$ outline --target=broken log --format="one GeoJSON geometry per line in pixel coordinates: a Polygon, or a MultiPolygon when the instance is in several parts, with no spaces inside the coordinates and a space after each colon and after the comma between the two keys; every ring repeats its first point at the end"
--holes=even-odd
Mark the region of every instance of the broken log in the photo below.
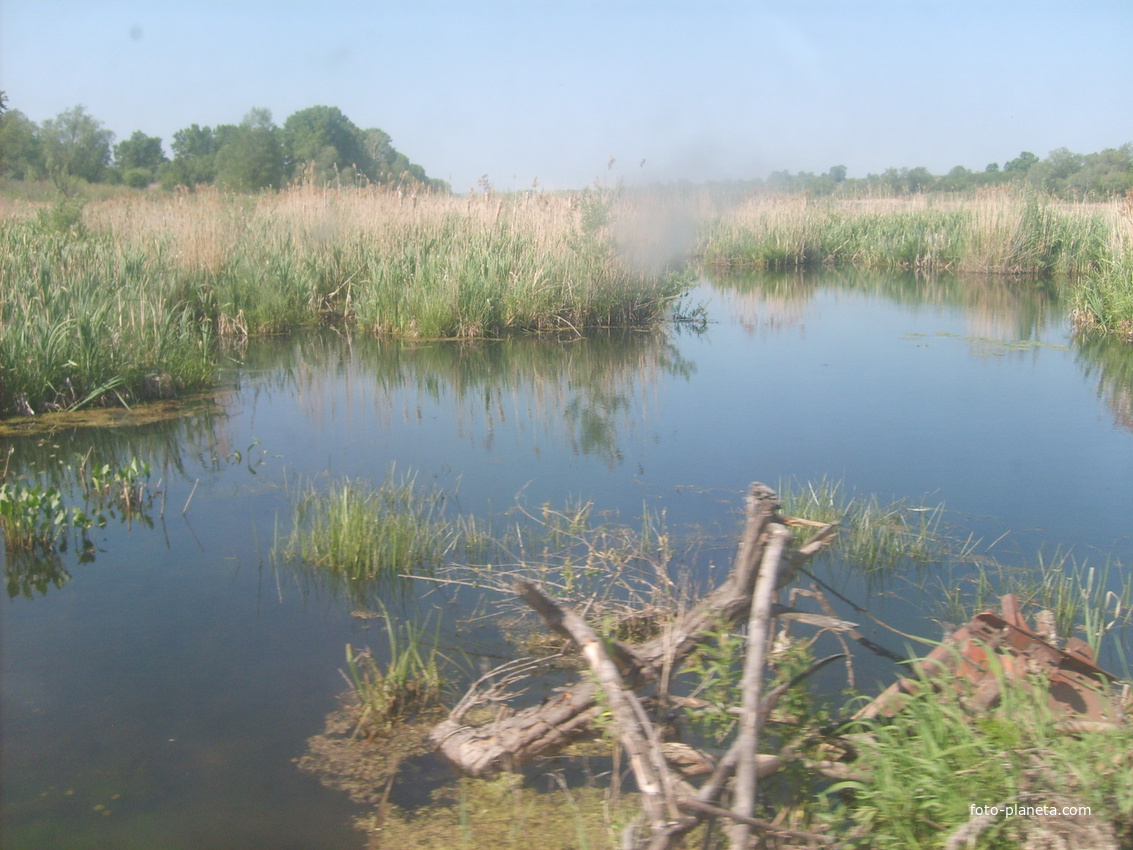
{"type": "MultiPolygon", "coordinates": [[[[452,713],[432,731],[430,738],[437,751],[460,771],[476,777],[502,770],[513,770],[539,756],[551,754],[585,733],[596,715],[597,684],[581,680],[542,703],[479,725],[466,725],[463,721],[471,707],[497,699],[471,690],[452,713]]],[[[781,521],[778,498],[774,491],[760,483],[752,483],[745,501],[745,524],[732,568],[725,580],[667,628],[663,635],[638,645],[616,642],[613,652],[622,676],[633,686],[640,682],[660,679],[665,669],[675,669],[697,646],[717,630],[721,622],[742,623],[748,619],[756,576],[767,542],[766,528],[772,521],[781,521]]],[[[821,547],[812,547],[802,559],[792,558],[792,568],[821,547]]]]}

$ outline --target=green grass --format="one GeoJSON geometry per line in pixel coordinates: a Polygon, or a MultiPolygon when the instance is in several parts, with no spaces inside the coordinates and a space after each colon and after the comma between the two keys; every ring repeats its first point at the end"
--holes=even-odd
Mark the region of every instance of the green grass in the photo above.
{"type": "Polygon", "coordinates": [[[1075,290],[1073,300],[1073,318],[1078,327],[1087,331],[1098,330],[1116,335],[1129,342],[1133,342],[1133,251],[1115,258],[1087,276],[1075,290]]]}
{"type": "Polygon", "coordinates": [[[364,731],[367,737],[391,735],[399,724],[408,722],[419,713],[440,704],[442,693],[441,657],[437,645],[440,622],[430,641],[426,629],[427,623],[422,625],[409,621],[396,622],[386,607],[380,606],[388,643],[388,661],[383,668],[369,649],[357,651],[348,643],[346,648],[347,679],[356,701],[357,717],[355,735],[364,731]]]}
{"type": "MultiPolygon", "coordinates": [[[[781,483],[779,488],[784,514],[821,523],[840,523],[842,527],[828,551],[839,555],[855,568],[866,574],[888,572],[904,564],[925,564],[938,560],[946,554],[955,558],[965,552],[966,546],[956,547],[955,542],[948,539],[941,528],[942,506],[911,505],[905,499],[884,504],[876,495],[863,496],[849,493],[843,482],[823,478],[817,481],[801,483],[793,481],[781,483]]],[[[815,529],[794,528],[795,538],[804,542],[815,529]]]]}
{"type": "Polygon", "coordinates": [[[847,818],[857,829],[850,831],[859,837],[848,846],[876,848],[924,848],[973,846],[1005,849],[1039,846],[1119,846],[1092,842],[1102,840],[1067,830],[1107,830],[1121,842],[1133,841],[1133,726],[1126,724],[1112,731],[1063,735],[1055,731],[1042,687],[1026,688],[1006,683],[999,707],[984,715],[970,716],[956,691],[926,689],[890,722],[863,724],[854,740],[860,755],[852,765],[861,778],[835,785],[826,793],[839,800],[835,819],[847,818]],[[1004,817],[1003,808],[1010,804],[1028,806],[1089,806],[1092,814],[1083,818],[1004,817]],[[1000,815],[983,822],[974,819],[972,807],[1000,807],[1000,815]],[[953,836],[971,834],[974,843],[948,843],[953,836]],[[1039,843],[1059,833],[1070,843],[1039,843]]]}
{"type": "Polygon", "coordinates": [[[463,525],[444,517],[445,496],[440,490],[419,488],[413,475],[398,475],[392,469],[390,477],[377,488],[368,482],[346,478],[332,483],[324,492],[309,484],[298,494],[295,504],[293,529],[287,539],[276,545],[276,554],[285,559],[303,561],[313,575],[325,577],[345,585],[352,595],[364,595],[369,587],[401,574],[430,573],[461,540],[463,525]]]}

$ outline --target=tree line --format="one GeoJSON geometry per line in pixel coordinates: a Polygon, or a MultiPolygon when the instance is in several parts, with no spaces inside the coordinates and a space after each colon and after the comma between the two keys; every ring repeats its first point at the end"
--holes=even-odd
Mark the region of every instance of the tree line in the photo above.
{"type": "MultiPolygon", "coordinates": [[[[239,125],[191,126],[174,132],[168,157],[161,139],[139,131],[115,144],[115,135],[79,105],[37,125],[17,109],[7,109],[4,93],[0,91],[0,176],[11,179],[68,181],[77,178],[93,183],[121,183],[140,188],[159,182],[163,187],[215,185],[238,191],[273,189],[300,180],[322,185],[415,184],[449,192],[446,182],[428,177],[423,169],[394,148],[389,135],[378,128],[362,130],[336,107],[314,106],[295,112],[278,127],[267,109],[251,109],[239,125]]],[[[989,163],[981,172],[959,165],[942,175],[932,174],[926,167],[893,168],[861,178],[848,178],[845,165],[836,165],[824,173],[777,171],[765,179],[732,182],[728,188],[822,195],[866,196],[969,191],[989,186],[1022,185],[1067,198],[1098,200],[1133,193],[1133,142],[1085,155],[1060,147],[1041,159],[1029,150],[1003,163],[989,163]]]]}
{"type": "Polygon", "coordinates": [[[807,192],[813,195],[901,195],[931,192],[969,192],[983,187],[1006,185],[1028,186],[1050,194],[1070,199],[1101,200],[1133,193],[1133,142],[1095,153],[1079,154],[1061,146],[1042,158],[1027,150],[1001,164],[992,162],[979,172],[958,164],[944,175],[934,175],[926,167],[890,168],[879,174],[870,174],[864,178],[848,178],[846,166],[839,165],[822,174],[780,171],[774,172],[765,180],[753,181],[750,188],[782,192],[807,192]]]}
{"type": "Polygon", "coordinates": [[[19,180],[52,180],[59,184],[78,179],[91,183],[125,184],[140,189],[159,182],[163,187],[213,185],[237,191],[272,190],[296,181],[309,181],[319,185],[418,185],[448,192],[446,182],[428,177],[424,169],[395,149],[388,134],[377,128],[362,130],[336,107],[314,106],[294,112],[278,127],[267,109],[251,109],[240,124],[224,124],[212,127],[193,124],[174,133],[167,156],[162,139],[139,130],[115,144],[115,135],[80,104],[38,124],[16,109],[7,109],[6,99],[0,91],[0,177],[19,180]]]}

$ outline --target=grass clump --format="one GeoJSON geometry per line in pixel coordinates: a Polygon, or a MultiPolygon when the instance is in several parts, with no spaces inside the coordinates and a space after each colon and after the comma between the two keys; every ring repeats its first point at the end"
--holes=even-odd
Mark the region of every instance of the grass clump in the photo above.
{"type": "Polygon", "coordinates": [[[390,478],[376,488],[368,482],[345,478],[339,482],[332,482],[325,493],[310,485],[300,494],[295,507],[293,532],[278,551],[285,558],[302,560],[322,572],[332,574],[354,585],[421,570],[428,572],[457,544],[460,529],[443,517],[445,497],[441,491],[418,488],[414,474],[398,476],[391,470],[390,478]]]}
{"type": "MultiPolygon", "coordinates": [[[[801,484],[793,481],[779,485],[783,509],[786,514],[821,523],[839,523],[843,528],[829,549],[866,574],[890,571],[905,563],[926,564],[935,561],[949,551],[950,545],[941,528],[943,508],[939,506],[916,506],[902,500],[884,504],[874,493],[867,497],[849,494],[843,482],[823,478],[818,481],[801,484]]],[[[808,536],[807,528],[795,528],[795,537],[803,543],[808,536]]]]}
{"type": "Polygon", "coordinates": [[[1045,689],[1036,682],[1028,686],[1004,682],[999,707],[981,717],[968,714],[959,691],[924,689],[891,722],[864,724],[853,738],[859,756],[853,765],[858,778],[834,785],[827,794],[842,797],[835,816],[850,819],[854,839],[849,846],[877,848],[942,847],[1020,848],[1042,846],[1118,847],[1133,841],[1133,726],[1126,724],[1109,731],[1060,734],[1053,725],[1045,689]],[[1057,808],[1058,815],[1005,817],[1006,806],[1057,808]],[[998,807],[998,816],[985,817],[975,808],[998,807]],[[1078,807],[1080,814],[1063,813],[1064,807],[1078,807]]]}
{"type": "Polygon", "coordinates": [[[1077,328],[1087,331],[1099,331],[1116,335],[1128,342],[1133,342],[1133,250],[1105,264],[1103,268],[1089,275],[1074,291],[1072,317],[1077,328]]]}
{"type": "Polygon", "coordinates": [[[436,642],[438,634],[434,633],[428,647],[425,626],[409,621],[395,622],[387,608],[380,606],[386,629],[389,661],[383,669],[369,649],[357,651],[348,643],[346,648],[347,679],[357,705],[356,735],[363,730],[367,737],[388,736],[401,724],[412,720],[417,714],[440,704],[442,693],[442,679],[436,642]]]}

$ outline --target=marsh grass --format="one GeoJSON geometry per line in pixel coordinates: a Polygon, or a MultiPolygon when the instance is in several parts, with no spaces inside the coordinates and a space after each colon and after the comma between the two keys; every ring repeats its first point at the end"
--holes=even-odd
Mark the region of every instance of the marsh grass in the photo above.
{"type": "Polygon", "coordinates": [[[835,819],[850,818],[860,839],[854,846],[884,848],[977,846],[991,848],[1016,848],[1042,846],[1121,846],[1133,838],[1133,726],[1125,723],[1111,731],[1059,734],[1054,727],[1045,689],[1038,683],[1016,684],[1001,677],[1000,705],[984,715],[972,716],[964,707],[963,694],[956,690],[924,688],[891,722],[862,724],[853,738],[858,755],[853,768],[860,778],[832,786],[826,794],[841,801],[835,808],[835,819]],[[1004,817],[1004,806],[1089,806],[1087,816],[1004,817]],[[973,814],[972,806],[1000,808],[999,816],[983,819],[973,814]]]}
{"type": "Polygon", "coordinates": [[[419,487],[413,474],[399,474],[392,468],[388,479],[377,487],[365,481],[347,478],[334,482],[323,492],[310,483],[301,487],[295,499],[293,528],[288,539],[276,542],[277,557],[305,562],[312,573],[345,585],[352,596],[365,596],[369,588],[402,574],[419,573],[429,574],[460,542],[465,523],[448,520],[444,514],[446,495],[439,490],[419,487]]]}
{"type": "Polygon", "coordinates": [[[1116,260],[1125,260],[1133,249],[1133,224],[1117,202],[1105,204],[1066,204],[1034,194],[996,191],[958,199],[931,198],[810,201],[806,196],[756,196],[706,226],[698,248],[705,264],[720,268],[761,268],[787,270],[815,266],[852,266],[871,269],[949,270],[978,273],[1041,275],[1079,275],[1099,272],[1116,260]]]}
{"type": "MultiPolygon", "coordinates": [[[[946,556],[963,560],[970,552],[970,542],[954,541],[942,529],[943,506],[913,505],[905,500],[884,503],[874,494],[866,496],[849,493],[843,482],[824,478],[812,482],[781,482],[779,491],[784,512],[788,515],[822,523],[838,523],[843,527],[829,551],[838,555],[854,568],[866,574],[885,573],[907,564],[922,565],[934,562],[946,556]]],[[[815,528],[799,527],[793,530],[797,539],[802,543],[814,532],[815,528]]]]}
{"type": "Polygon", "coordinates": [[[1098,568],[1076,560],[1068,553],[1057,550],[1053,555],[1037,554],[1034,565],[1008,566],[989,558],[976,561],[973,570],[963,578],[937,577],[943,618],[954,624],[962,623],[979,611],[1000,609],[999,597],[1008,593],[1018,595],[1026,615],[1031,616],[1039,610],[1049,610],[1054,616],[1059,638],[1080,637],[1089,644],[1097,658],[1108,652],[1128,671],[1130,659],[1125,652],[1129,634],[1133,628],[1133,579],[1121,565],[1108,563],[1098,568]]]}
{"type": "Polygon", "coordinates": [[[0,221],[0,273],[7,289],[0,313],[0,415],[166,396],[205,386],[213,379],[219,339],[284,332],[316,324],[345,323],[374,334],[431,339],[473,339],[515,333],[561,331],[575,334],[599,327],[639,327],[659,323],[691,279],[668,268],[639,272],[622,260],[612,226],[619,202],[613,194],[448,197],[440,195],[404,196],[380,189],[328,190],[299,187],[277,195],[230,196],[207,190],[188,196],[124,196],[76,209],[66,204],[0,221]]]}
{"type": "Polygon", "coordinates": [[[368,648],[356,651],[352,645],[346,644],[347,681],[356,700],[357,718],[354,734],[364,733],[367,738],[390,735],[400,724],[410,721],[419,713],[440,704],[442,693],[441,655],[437,646],[440,624],[439,619],[431,636],[427,631],[428,620],[421,624],[408,620],[397,622],[385,606],[380,606],[388,643],[388,662],[382,667],[368,648]]]}
{"type": "Polygon", "coordinates": [[[1079,329],[1087,331],[1098,331],[1116,335],[1128,342],[1133,342],[1133,249],[1127,249],[1125,253],[1110,260],[1086,277],[1074,291],[1072,319],[1079,329]]]}

